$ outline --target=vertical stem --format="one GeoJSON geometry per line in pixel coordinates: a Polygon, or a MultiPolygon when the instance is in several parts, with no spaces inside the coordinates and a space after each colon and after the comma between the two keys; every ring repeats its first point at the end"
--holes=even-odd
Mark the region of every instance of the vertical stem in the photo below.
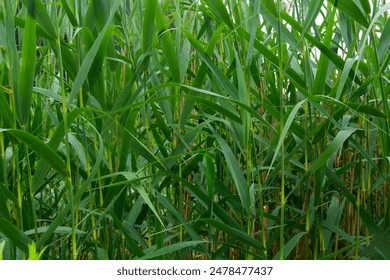
{"type": "Polygon", "coordinates": [[[61,44],[59,34],[60,33],[58,19],[56,10],[54,10],[55,21],[56,29],[58,33],[58,37],[56,39],[57,52],[59,68],[60,89],[61,93],[62,103],[62,110],[64,122],[65,148],[66,158],[66,162],[67,168],[69,173],[66,179],[66,182],[69,188],[69,199],[71,207],[71,225],[72,253],[72,257],[75,261],[77,258],[77,243],[75,229],[75,213],[73,197],[74,197],[73,190],[71,168],[70,159],[70,148],[68,138],[68,132],[67,113],[68,111],[66,94],[65,89],[65,85],[63,73],[62,55],[61,48],[61,44]]]}
{"type": "MultiPolygon", "coordinates": [[[[282,89],[283,83],[283,67],[282,50],[281,27],[282,23],[280,14],[281,10],[281,0],[278,0],[278,52],[279,56],[278,77],[277,81],[280,99],[280,128],[279,126],[281,136],[284,128],[284,104],[283,87],[282,89]]],[[[281,191],[280,198],[281,202],[280,233],[280,259],[282,260],[284,257],[283,251],[284,249],[284,226],[285,204],[285,185],[284,170],[285,166],[284,153],[284,139],[281,144],[281,191]]]]}
{"type": "MultiPolygon", "coordinates": [[[[6,153],[4,140],[4,136],[2,132],[0,134],[0,156],[1,156],[3,171],[2,169],[3,177],[3,185],[4,189],[8,188],[8,177],[7,170],[6,153]]],[[[7,210],[6,219],[11,220],[11,218],[9,214],[9,203],[5,202],[5,203],[7,210]]],[[[0,193],[1,197],[4,197],[2,193],[2,191],[0,188],[0,193]]]]}
{"type": "Polygon", "coordinates": [[[18,146],[15,144],[13,144],[13,148],[14,154],[15,156],[12,157],[13,173],[13,182],[16,182],[17,194],[19,195],[17,196],[18,202],[17,207],[19,227],[22,231],[24,230],[23,221],[23,217],[22,204],[23,200],[22,196],[21,181],[20,177],[21,175],[19,164],[19,157],[18,146]]]}
{"type": "Polygon", "coordinates": [[[35,199],[33,189],[32,190],[33,185],[32,180],[32,176],[30,162],[29,154],[28,150],[28,146],[25,144],[26,153],[27,167],[28,175],[28,179],[29,191],[30,195],[31,209],[34,227],[35,235],[35,239],[37,242],[38,238],[37,221],[35,207],[35,199]]]}
{"type": "MultiPolygon", "coordinates": [[[[8,63],[11,67],[9,74],[9,78],[12,89],[13,94],[10,95],[10,108],[12,108],[13,116],[13,128],[17,130],[17,113],[15,101],[15,95],[18,89],[18,75],[20,66],[19,65],[19,59],[15,37],[15,32],[19,32],[15,29],[14,14],[14,10],[10,0],[6,0],[2,3],[4,4],[5,27],[8,35],[7,38],[8,63]]],[[[23,230],[22,203],[22,195],[19,174],[20,176],[19,167],[19,156],[18,149],[17,145],[13,144],[12,147],[13,154],[12,159],[12,178],[13,190],[17,190],[18,198],[17,196],[18,202],[16,208],[17,215],[16,219],[20,229],[23,230]]]]}

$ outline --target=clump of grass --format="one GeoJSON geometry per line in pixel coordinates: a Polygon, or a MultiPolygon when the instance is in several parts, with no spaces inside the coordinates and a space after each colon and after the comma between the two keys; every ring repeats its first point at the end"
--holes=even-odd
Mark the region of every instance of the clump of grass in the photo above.
{"type": "Polygon", "coordinates": [[[234,0],[174,1],[140,0],[118,1],[6,1],[1,2],[0,26],[0,257],[4,259],[356,259],[366,258],[386,259],[390,258],[389,235],[390,215],[389,192],[390,164],[389,81],[390,41],[389,4],[384,1],[238,1],[234,0]]]}

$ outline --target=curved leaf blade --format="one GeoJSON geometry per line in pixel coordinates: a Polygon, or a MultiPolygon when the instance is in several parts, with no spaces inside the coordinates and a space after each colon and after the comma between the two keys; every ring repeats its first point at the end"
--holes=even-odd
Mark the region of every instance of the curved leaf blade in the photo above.
{"type": "Polygon", "coordinates": [[[28,244],[32,243],[33,241],[24,233],[14,225],[5,219],[4,218],[0,218],[0,232],[2,232],[12,243],[26,254],[28,254],[28,244]]]}
{"type": "Polygon", "coordinates": [[[14,129],[10,130],[3,130],[10,134],[19,140],[27,145],[44,160],[52,167],[64,176],[68,176],[69,174],[66,164],[62,159],[51,147],[35,136],[29,133],[19,130],[14,129]]]}

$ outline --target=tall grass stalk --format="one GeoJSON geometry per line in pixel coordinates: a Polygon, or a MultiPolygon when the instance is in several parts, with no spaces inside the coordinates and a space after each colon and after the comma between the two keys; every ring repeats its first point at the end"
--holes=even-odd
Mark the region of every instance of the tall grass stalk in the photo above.
{"type": "MultiPolygon", "coordinates": [[[[281,28],[282,24],[281,13],[281,0],[278,1],[277,10],[278,21],[277,30],[278,36],[277,40],[278,44],[278,52],[279,62],[278,69],[277,86],[279,93],[279,103],[280,123],[279,127],[280,135],[284,134],[283,133],[284,127],[284,112],[285,104],[284,99],[283,74],[283,62],[282,41],[281,28]]],[[[281,178],[280,189],[281,187],[280,196],[280,248],[279,253],[281,261],[284,258],[284,243],[285,209],[286,204],[285,199],[285,146],[284,139],[282,139],[280,152],[281,162],[280,176],[281,178]]]]}

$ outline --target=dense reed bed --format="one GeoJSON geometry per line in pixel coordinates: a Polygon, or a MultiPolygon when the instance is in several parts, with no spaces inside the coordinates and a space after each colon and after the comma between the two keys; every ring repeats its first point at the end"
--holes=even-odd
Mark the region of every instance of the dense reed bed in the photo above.
{"type": "Polygon", "coordinates": [[[389,81],[390,39],[389,2],[376,0],[303,0],[277,1],[199,0],[95,0],[91,1],[3,0],[0,8],[0,259],[368,259],[390,259],[390,142],[389,81]]]}

